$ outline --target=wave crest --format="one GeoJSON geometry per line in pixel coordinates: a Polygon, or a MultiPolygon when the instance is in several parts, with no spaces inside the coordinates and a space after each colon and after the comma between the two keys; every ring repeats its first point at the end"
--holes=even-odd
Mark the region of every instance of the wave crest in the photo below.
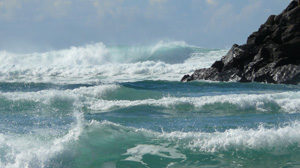
{"type": "Polygon", "coordinates": [[[206,50],[195,47],[189,45],[184,42],[165,42],[161,41],[154,45],[144,46],[107,46],[102,43],[89,44],[84,46],[76,47],[72,47],[68,49],[46,52],[42,53],[20,54],[16,54],[3,51],[0,52],[0,60],[2,65],[23,65],[21,66],[29,65],[33,66],[40,65],[46,66],[53,65],[59,65],[64,66],[73,65],[100,65],[108,63],[130,63],[149,60],[152,61],[162,61],[168,63],[181,63],[183,62],[194,54],[198,52],[207,52],[206,50]]]}

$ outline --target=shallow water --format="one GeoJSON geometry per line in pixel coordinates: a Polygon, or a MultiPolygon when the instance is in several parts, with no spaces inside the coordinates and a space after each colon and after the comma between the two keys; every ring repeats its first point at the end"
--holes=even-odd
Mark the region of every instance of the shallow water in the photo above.
{"type": "Polygon", "coordinates": [[[152,46],[118,47],[107,47],[103,43],[44,53],[22,54],[15,54],[2,51],[0,58],[2,62],[0,76],[0,168],[38,168],[42,167],[73,168],[100,167],[107,168],[124,167],[300,167],[300,85],[279,85],[252,83],[216,82],[202,81],[186,83],[177,82],[183,74],[190,73],[196,68],[209,66],[212,62],[225,54],[227,50],[210,50],[188,45],[182,42],[165,43],[161,42],[152,46]]]}

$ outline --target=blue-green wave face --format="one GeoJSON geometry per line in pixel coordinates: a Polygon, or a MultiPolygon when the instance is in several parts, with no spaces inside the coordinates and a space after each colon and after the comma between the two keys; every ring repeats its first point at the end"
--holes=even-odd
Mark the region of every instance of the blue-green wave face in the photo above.
{"type": "Polygon", "coordinates": [[[300,165],[300,85],[275,85],[271,84],[199,81],[187,83],[178,82],[182,74],[190,72],[199,67],[205,67],[221,56],[227,50],[215,50],[203,49],[180,42],[160,43],[150,46],[106,46],[102,43],[83,47],[76,47],[66,50],[43,53],[25,54],[0,53],[0,59],[4,61],[0,68],[0,167],[7,168],[115,168],[144,167],[148,168],[173,167],[296,167],[300,165]]]}

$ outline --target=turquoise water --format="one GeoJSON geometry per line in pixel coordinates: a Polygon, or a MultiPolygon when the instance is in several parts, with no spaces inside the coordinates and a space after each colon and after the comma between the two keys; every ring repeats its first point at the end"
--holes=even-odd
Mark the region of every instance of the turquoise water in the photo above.
{"type": "Polygon", "coordinates": [[[23,54],[15,54],[2,51],[0,55],[2,61],[0,77],[0,167],[7,168],[96,168],[169,167],[300,167],[300,85],[277,85],[271,84],[199,81],[188,83],[178,82],[183,74],[192,72],[195,68],[206,67],[226,53],[226,50],[215,50],[203,49],[180,42],[165,43],[161,42],[153,46],[133,47],[109,47],[102,44],[98,44],[45,53],[23,54]],[[95,62],[98,58],[103,61],[95,62]]]}

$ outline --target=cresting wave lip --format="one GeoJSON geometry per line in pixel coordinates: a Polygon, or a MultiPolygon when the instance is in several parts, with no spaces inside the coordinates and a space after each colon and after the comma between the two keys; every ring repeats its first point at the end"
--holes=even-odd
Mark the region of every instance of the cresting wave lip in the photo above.
{"type": "Polygon", "coordinates": [[[202,58],[197,58],[197,61],[190,62],[186,62],[182,64],[169,64],[162,62],[158,61],[148,61],[132,63],[119,63],[115,64],[109,63],[104,65],[90,66],[86,66],[76,67],[76,65],[70,65],[66,67],[57,66],[51,67],[39,67],[35,66],[26,68],[27,67],[8,66],[0,67],[1,70],[0,75],[0,81],[5,82],[44,82],[67,83],[92,83],[101,81],[114,82],[126,81],[151,80],[169,80],[178,81],[181,75],[188,72],[192,72],[195,68],[199,66],[198,61],[203,63],[204,68],[209,65],[213,62],[208,60],[204,61],[201,61],[202,58]]]}
{"type": "Polygon", "coordinates": [[[299,108],[300,102],[299,92],[282,92],[284,93],[264,94],[258,94],[260,95],[254,94],[251,95],[247,94],[238,94],[228,95],[214,96],[192,97],[164,97],[160,99],[150,99],[130,101],[126,100],[118,100],[114,101],[106,100],[98,100],[95,102],[90,102],[90,109],[97,111],[105,111],[116,108],[123,108],[142,105],[159,106],[168,108],[177,107],[177,105],[188,104],[195,106],[197,108],[201,108],[206,105],[218,103],[228,103],[236,105],[242,109],[254,108],[259,111],[267,111],[266,107],[270,103],[277,105],[284,111],[288,113],[298,113],[300,110],[299,108]]]}
{"type": "Polygon", "coordinates": [[[12,66],[12,65],[25,67],[36,66],[48,66],[50,65],[61,66],[72,65],[70,66],[79,65],[101,65],[109,63],[131,63],[145,61],[160,61],[171,64],[176,63],[182,63],[189,58],[193,56],[204,56],[202,55],[211,51],[216,51],[218,50],[201,49],[201,48],[189,45],[184,42],[180,41],[166,42],[161,41],[153,45],[143,46],[107,46],[102,43],[89,44],[84,46],[76,47],[72,47],[68,49],[61,50],[55,51],[51,51],[42,53],[20,54],[11,53],[4,51],[0,51],[0,61],[2,62],[2,66],[12,66]]]}
{"type": "MultiPolygon", "coordinates": [[[[18,137],[0,134],[0,147],[9,147],[11,153],[6,153],[10,160],[6,162],[0,159],[0,167],[9,168],[13,168],[22,167],[26,168],[33,167],[46,167],[48,161],[58,155],[63,155],[65,151],[72,150],[72,152],[80,152],[75,148],[74,150],[65,148],[72,143],[80,146],[85,144],[77,144],[80,143],[89,143],[89,141],[95,143],[94,138],[99,138],[104,141],[100,143],[110,143],[111,141],[104,138],[110,138],[112,135],[118,139],[123,137],[130,142],[131,139],[135,139],[136,144],[131,144],[132,148],[128,148],[126,152],[121,155],[128,161],[139,162],[146,165],[143,159],[145,155],[152,155],[164,158],[184,160],[188,157],[183,153],[188,150],[196,152],[213,154],[217,153],[236,152],[241,152],[249,150],[265,152],[276,155],[284,153],[291,148],[296,152],[300,153],[300,124],[298,121],[292,122],[280,127],[267,128],[262,125],[254,129],[241,128],[224,130],[224,132],[184,132],[180,131],[168,132],[157,132],[150,130],[125,126],[115,123],[107,121],[97,121],[93,120],[89,121],[84,120],[81,113],[74,113],[77,121],[66,135],[46,142],[31,137],[18,137]],[[144,137],[141,139],[136,139],[136,137],[144,137]],[[93,136],[93,138],[84,136],[93,136]]],[[[124,142],[118,142],[121,144],[124,142]]]]}
{"type": "MultiPolygon", "coordinates": [[[[279,152],[283,152],[289,150],[289,146],[295,148],[300,152],[300,125],[299,121],[294,121],[278,127],[267,128],[261,124],[258,128],[253,129],[241,128],[224,130],[224,132],[218,132],[218,131],[209,133],[207,132],[183,132],[179,131],[169,132],[157,132],[145,129],[139,129],[131,127],[126,127],[112,122],[106,121],[99,122],[97,121],[91,121],[89,125],[97,129],[108,129],[118,130],[124,133],[131,131],[149,138],[159,138],[158,142],[163,143],[160,145],[164,146],[173,144],[176,150],[182,149],[180,150],[188,149],[194,151],[199,151],[212,153],[232,150],[234,151],[257,150],[261,150],[279,152]]],[[[146,144],[138,145],[127,152],[125,155],[134,155],[138,156],[143,153],[139,153],[133,149],[141,148],[146,150],[146,144]]],[[[148,152],[152,153],[156,150],[149,149],[148,152]]],[[[184,158],[184,155],[176,155],[180,158],[184,158]]],[[[172,152],[177,153],[174,149],[172,152]]],[[[143,154],[145,154],[144,150],[143,154]]]]}
{"type": "Polygon", "coordinates": [[[96,82],[100,80],[113,82],[118,81],[133,81],[149,79],[158,80],[177,80],[184,74],[193,72],[196,68],[209,66],[217,59],[221,58],[228,50],[204,49],[189,45],[184,42],[160,42],[154,45],[142,46],[107,46],[102,43],[97,43],[79,47],[72,47],[69,49],[41,53],[21,54],[10,53],[5,51],[0,51],[0,81],[5,82],[45,82],[68,83],[76,82],[87,83],[96,82]]]}
{"type": "Polygon", "coordinates": [[[247,129],[243,128],[226,130],[225,132],[204,133],[198,132],[190,132],[186,133],[180,132],[164,133],[163,137],[174,139],[190,139],[187,145],[189,149],[203,151],[208,152],[212,152],[234,150],[239,150],[243,151],[248,149],[257,150],[261,150],[261,149],[269,151],[287,152],[291,146],[299,150],[300,140],[300,130],[299,132],[300,125],[298,121],[296,121],[286,126],[277,128],[265,128],[263,125],[256,129],[247,129]]]}
{"type": "Polygon", "coordinates": [[[160,98],[145,98],[138,100],[108,100],[103,99],[118,89],[122,89],[120,85],[112,84],[105,85],[101,85],[90,87],[82,87],[71,90],[44,90],[36,92],[16,92],[0,93],[0,96],[5,99],[16,101],[28,101],[39,102],[45,104],[53,103],[54,99],[60,98],[72,101],[73,102],[79,99],[86,108],[90,109],[92,113],[105,112],[116,109],[119,109],[137,106],[154,106],[174,109],[181,105],[190,105],[199,110],[200,109],[208,105],[214,105],[220,103],[222,104],[227,103],[237,106],[241,110],[254,109],[261,112],[268,111],[270,104],[279,108],[283,111],[289,113],[299,113],[300,102],[299,91],[292,92],[290,91],[277,93],[255,94],[232,94],[211,96],[191,97],[174,97],[170,96],[166,97],[162,95],[153,95],[156,96],[163,96],[160,98]]]}
{"type": "MultiPolygon", "coordinates": [[[[47,167],[47,163],[51,158],[60,153],[64,151],[67,144],[77,141],[83,130],[83,121],[82,114],[78,112],[74,112],[73,115],[76,120],[71,129],[64,135],[59,137],[55,137],[33,133],[23,136],[12,134],[0,134],[0,168],[40,168],[47,167]]],[[[49,132],[49,128],[45,132],[49,132]]]]}

